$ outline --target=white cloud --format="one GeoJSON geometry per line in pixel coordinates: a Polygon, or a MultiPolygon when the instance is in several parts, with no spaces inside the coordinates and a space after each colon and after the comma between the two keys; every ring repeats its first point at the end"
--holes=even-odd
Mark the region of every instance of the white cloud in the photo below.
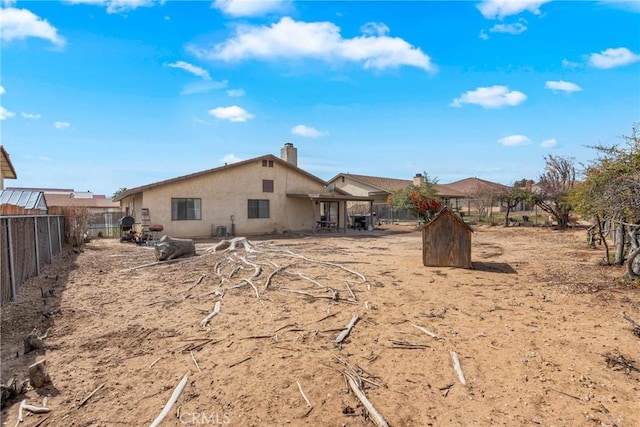
{"type": "Polygon", "coordinates": [[[566,59],[563,59],[562,62],[562,66],[565,68],[575,68],[580,66],[580,64],[576,62],[571,61],[566,59]]]}
{"type": "Polygon", "coordinates": [[[389,33],[390,31],[389,27],[383,23],[369,22],[360,28],[362,34],[370,36],[383,36],[389,33]]]}
{"type": "Polygon", "coordinates": [[[464,104],[473,104],[482,106],[484,108],[500,108],[504,106],[515,106],[525,101],[527,97],[524,93],[517,91],[509,91],[507,86],[496,85],[489,87],[480,87],[475,90],[466,92],[452,102],[449,106],[460,107],[464,104]]]}
{"type": "Polygon", "coordinates": [[[341,36],[339,27],[330,22],[298,22],[289,17],[285,17],[270,26],[238,26],[234,37],[209,49],[193,47],[188,47],[197,57],[231,62],[251,58],[270,60],[281,58],[310,58],[329,62],[346,61],[363,63],[364,68],[384,69],[405,66],[412,66],[435,72],[435,67],[431,62],[430,57],[401,38],[365,35],[347,39],[341,36]]]}
{"type": "Polygon", "coordinates": [[[200,77],[206,80],[210,80],[211,78],[207,70],[192,64],[188,63],[184,61],[177,61],[172,63],[167,64],[168,67],[174,68],[178,68],[200,77]]]}
{"type": "Polygon", "coordinates": [[[481,30],[479,37],[480,39],[484,40],[488,40],[490,38],[486,33],[484,30],[481,30]]]}
{"type": "Polygon", "coordinates": [[[519,22],[512,24],[497,24],[493,26],[490,30],[490,32],[499,33],[506,33],[516,35],[520,34],[527,30],[527,26],[519,22]]]}
{"type": "Polygon", "coordinates": [[[70,127],[70,123],[66,122],[59,121],[55,121],[54,124],[53,124],[56,129],[67,129],[70,127]]]}
{"type": "Polygon", "coordinates": [[[574,92],[584,90],[580,86],[574,83],[560,80],[561,81],[547,81],[545,84],[545,88],[555,91],[574,92]]]}
{"type": "Polygon", "coordinates": [[[21,115],[23,118],[28,119],[40,119],[41,117],[41,115],[39,114],[35,114],[23,112],[22,111],[21,115]]]}
{"type": "Polygon", "coordinates": [[[236,163],[242,161],[242,159],[233,154],[227,154],[221,159],[222,161],[225,165],[228,164],[236,163]]]}
{"type": "Polygon", "coordinates": [[[631,64],[632,63],[640,61],[640,55],[634,53],[624,47],[619,48],[610,48],[600,52],[601,53],[592,53],[589,57],[588,61],[589,65],[598,68],[607,69],[631,64]]]}
{"type": "Polygon", "coordinates": [[[216,0],[212,3],[212,7],[216,8],[228,15],[236,17],[257,16],[273,12],[283,12],[290,6],[291,2],[286,0],[216,0]]]}
{"type": "Polygon", "coordinates": [[[290,130],[292,134],[304,137],[314,138],[322,136],[326,134],[326,132],[322,132],[312,127],[300,124],[295,126],[290,130]]]}
{"type": "Polygon", "coordinates": [[[545,140],[539,145],[544,148],[549,148],[554,147],[558,144],[557,143],[556,139],[552,138],[550,139],[545,140]]]}
{"type": "Polygon", "coordinates": [[[528,11],[536,15],[541,14],[539,7],[552,0],[483,0],[477,7],[485,18],[490,19],[502,19],[505,17],[519,14],[525,11],[528,11]]]}
{"type": "Polygon", "coordinates": [[[107,10],[107,13],[111,14],[122,13],[142,7],[149,7],[155,4],[163,4],[166,0],[65,0],[66,3],[75,4],[87,4],[101,6],[105,6],[107,10]]]}
{"type": "Polygon", "coordinates": [[[529,138],[523,135],[516,134],[501,138],[497,141],[501,144],[505,146],[510,146],[525,145],[530,143],[531,141],[529,138]]]}
{"type": "Polygon", "coordinates": [[[202,93],[207,92],[211,90],[218,89],[222,89],[226,88],[228,84],[228,80],[220,81],[214,81],[210,80],[208,81],[200,81],[196,83],[187,84],[183,89],[181,93],[183,95],[188,95],[198,93],[202,93]]]}
{"type": "Polygon", "coordinates": [[[244,122],[255,117],[254,115],[249,113],[244,109],[238,106],[234,106],[224,107],[220,107],[209,110],[209,114],[221,120],[227,120],[233,122],[244,122]]]}
{"type": "Polygon", "coordinates": [[[15,116],[15,113],[8,110],[1,106],[0,107],[0,120],[5,120],[9,118],[11,118],[15,116]]]}
{"type": "Polygon", "coordinates": [[[609,6],[620,9],[627,10],[631,12],[640,13],[640,3],[636,0],[600,0],[600,3],[609,6]]]}
{"type": "Polygon", "coordinates": [[[0,95],[5,93],[5,91],[4,87],[0,85],[0,95]]]}
{"type": "Polygon", "coordinates": [[[65,43],[65,39],[59,35],[57,29],[48,22],[26,9],[21,9],[11,7],[0,9],[0,37],[3,40],[8,42],[17,39],[25,39],[29,37],[41,38],[49,41],[57,46],[63,46],[65,43]]]}
{"type": "Polygon", "coordinates": [[[241,97],[245,95],[245,93],[244,89],[240,89],[230,89],[226,92],[228,96],[233,97],[241,97]]]}

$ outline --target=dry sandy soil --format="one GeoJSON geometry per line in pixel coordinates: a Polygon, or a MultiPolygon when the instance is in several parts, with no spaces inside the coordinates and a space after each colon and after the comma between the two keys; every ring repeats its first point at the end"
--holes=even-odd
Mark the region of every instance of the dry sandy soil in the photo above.
{"type": "Polygon", "coordinates": [[[640,321],[640,290],[637,284],[621,281],[623,269],[597,266],[604,251],[588,249],[584,228],[560,232],[547,228],[473,227],[473,270],[422,266],[421,233],[411,227],[389,226],[369,233],[252,237],[256,252],[206,253],[215,241],[197,242],[198,256],[178,262],[128,270],[155,261],[153,248],[110,240],[92,241],[79,254],[67,249],[39,276],[22,285],[19,302],[2,308],[2,380],[25,379],[28,365],[45,357],[53,384],[37,390],[30,388],[2,410],[2,425],[15,426],[20,399],[41,406],[46,395],[51,413],[25,416],[23,426],[148,426],[158,416],[185,373],[187,384],[161,425],[298,426],[370,426],[375,424],[345,379],[344,371],[353,374],[376,411],[392,426],[640,426],[640,371],[640,340],[621,313],[640,321]],[[23,339],[34,328],[49,330],[44,349],[24,354],[23,339]],[[358,321],[340,345],[334,341],[356,313],[358,321]],[[204,327],[201,322],[220,300],[220,312],[204,327]],[[465,386],[454,368],[452,350],[458,355],[465,386]]]}

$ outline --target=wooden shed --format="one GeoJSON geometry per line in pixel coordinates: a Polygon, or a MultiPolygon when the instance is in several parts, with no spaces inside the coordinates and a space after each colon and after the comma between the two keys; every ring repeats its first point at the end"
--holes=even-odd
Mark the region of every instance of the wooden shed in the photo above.
{"type": "Polygon", "coordinates": [[[423,265],[428,266],[472,268],[471,253],[471,235],[473,231],[461,218],[445,206],[442,210],[440,210],[432,220],[424,226],[422,231],[423,253],[423,265]]]}

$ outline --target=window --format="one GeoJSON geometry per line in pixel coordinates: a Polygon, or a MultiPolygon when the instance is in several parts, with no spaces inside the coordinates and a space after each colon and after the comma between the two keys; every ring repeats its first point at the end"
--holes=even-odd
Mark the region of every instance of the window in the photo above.
{"type": "Polygon", "coordinates": [[[272,180],[262,180],[262,191],[265,192],[269,192],[273,193],[274,191],[274,181],[272,180]]]}
{"type": "Polygon", "coordinates": [[[265,200],[249,199],[248,202],[248,218],[270,218],[269,200],[265,200]]]}
{"type": "Polygon", "coordinates": [[[264,159],[266,160],[262,160],[262,167],[269,167],[273,168],[274,166],[274,161],[272,160],[268,160],[264,159]]]}
{"type": "Polygon", "coordinates": [[[172,204],[172,220],[201,220],[201,199],[197,198],[172,198],[171,202],[172,204]]]}

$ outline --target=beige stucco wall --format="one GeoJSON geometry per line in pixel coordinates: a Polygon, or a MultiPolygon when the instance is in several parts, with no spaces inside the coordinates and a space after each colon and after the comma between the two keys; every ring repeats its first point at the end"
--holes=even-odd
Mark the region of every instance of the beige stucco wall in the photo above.
{"type": "Polygon", "coordinates": [[[312,210],[317,207],[308,199],[286,197],[286,193],[321,193],[325,190],[323,184],[291,168],[277,162],[271,167],[263,167],[261,160],[244,164],[217,169],[211,173],[184,179],[145,190],[143,194],[138,194],[124,198],[121,202],[123,209],[128,206],[137,223],[141,221],[141,208],[149,208],[151,224],[162,224],[164,228],[163,233],[178,238],[189,238],[208,237],[215,235],[217,226],[231,226],[230,216],[234,215],[235,235],[241,235],[310,230],[312,226],[313,216],[312,210]],[[201,198],[201,220],[189,220],[171,221],[171,198],[201,198]],[[248,219],[248,203],[249,199],[270,199],[270,218],[248,219]],[[274,181],[274,193],[262,192],[262,179],[270,179],[274,181]]]}

